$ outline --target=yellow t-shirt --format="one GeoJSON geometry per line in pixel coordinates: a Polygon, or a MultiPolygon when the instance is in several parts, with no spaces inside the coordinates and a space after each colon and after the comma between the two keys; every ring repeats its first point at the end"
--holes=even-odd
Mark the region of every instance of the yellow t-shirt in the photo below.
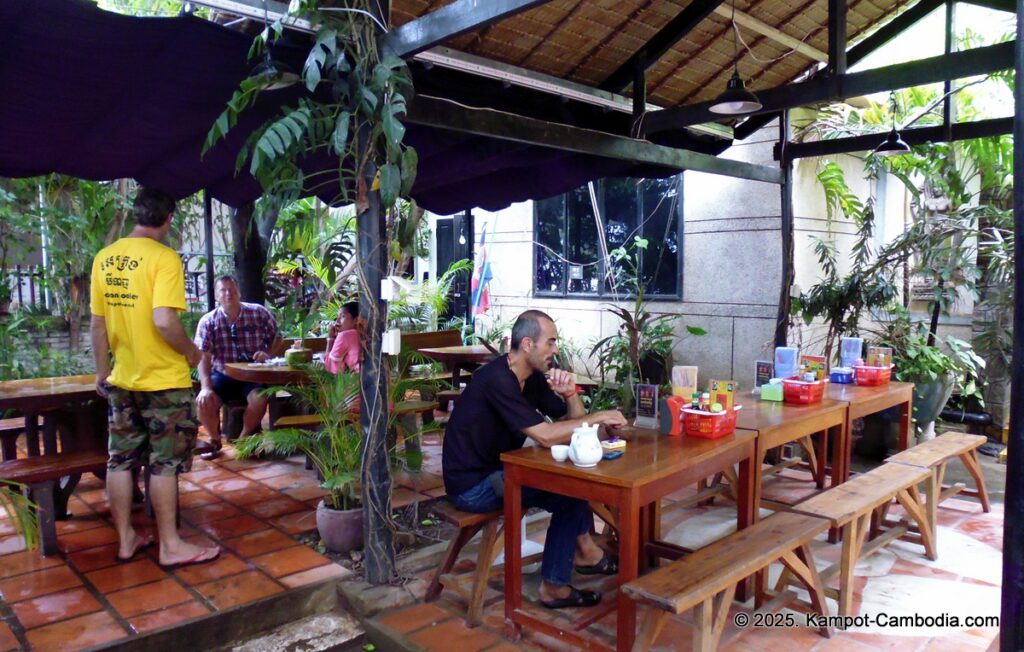
{"type": "Polygon", "coordinates": [[[91,313],[105,319],[108,339],[114,359],[112,372],[108,380],[113,385],[129,391],[157,391],[192,387],[189,368],[184,356],[176,352],[162,337],[153,322],[153,309],[159,307],[168,307],[182,311],[186,309],[183,266],[179,255],[172,249],[149,237],[121,239],[100,251],[93,262],[91,280],[91,313]]]}

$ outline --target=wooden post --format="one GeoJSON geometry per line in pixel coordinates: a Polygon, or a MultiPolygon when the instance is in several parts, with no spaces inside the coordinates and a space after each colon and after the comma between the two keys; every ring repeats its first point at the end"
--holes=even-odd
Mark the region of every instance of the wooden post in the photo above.
{"type": "Polygon", "coordinates": [[[782,181],[780,185],[781,203],[781,222],[780,226],[781,246],[781,261],[782,273],[775,334],[775,346],[787,346],[789,313],[791,304],[790,293],[794,275],[793,244],[793,203],[792,192],[793,178],[792,161],[786,152],[789,142],[790,134],[789,111],[784,109],[779,116],[779,159],[782,172],[782,181]]]}
{"type": "MultiPolygon", "coordinates": [[[[1024,250],[1024,243],[1019,237],[1015,239],[1014,273],[1015,277],[1014,323],[1011,374],[1010,421],[1004,517],[1004,542],[1000,634],[1000,650],[1019,650],[1024,648],[1024,550],[1020,543],[1024,534],[1024,475],[1021,470],[1024,459],[1024,359],[1024,250]]],[[[1024,234],[1024,82],[1024,0],[1017,0],[1017,30],[1014,63],[1015,72],[1013,194],[1014,228],[1016,234],[1024,234]]]]}
{"type": "MultiPolygon", "coordinates": [[[[214,277],[215,273],[214,260],[212,206],[212,200],[208,190],[204,189],[204,219],[206,262],[207,298],[207,310],[211,311],[215,308],[214,287],[214,277]]],[[[196,289],[198,295],[198,286],[196,289]]]]}

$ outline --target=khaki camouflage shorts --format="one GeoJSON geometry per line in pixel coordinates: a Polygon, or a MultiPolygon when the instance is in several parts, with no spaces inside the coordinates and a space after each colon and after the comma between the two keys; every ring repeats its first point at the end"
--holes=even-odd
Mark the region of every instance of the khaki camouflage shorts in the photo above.
{"type": "Polygon", "coordinates": [[[198,426],[192,389],[176,389],[148,392],[137,392],[109,386],[108,400],[111,409],[109,419],[108,470],[123,472],[148,463],[153,474],[171,476],[191,470],[192,454],[196,442],[198,426]]]}

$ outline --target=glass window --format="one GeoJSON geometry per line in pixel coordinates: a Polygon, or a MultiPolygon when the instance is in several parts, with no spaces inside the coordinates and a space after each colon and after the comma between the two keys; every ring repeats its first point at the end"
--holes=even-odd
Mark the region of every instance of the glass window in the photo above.
{"type": "Polygon", "coordinates": [[[662,179],[613,178],[593,182],[593,194],[589,185],[583,186],[561,196],[535,202],[535,294],[549,296],[584,296],[605,298],[613,295],[619,287],[621,270],[617,268],[608,269],[602,254],[603,245],[610,251],[629,244],[637,235],[648,240],[647,251],[641,252],[640,266],[647,283],[645,290],[649,297],[679,298],[681,294],[682,175],[662,179]],[[595,209],[604,223],[603,243],[598,232],[595,209]]]}

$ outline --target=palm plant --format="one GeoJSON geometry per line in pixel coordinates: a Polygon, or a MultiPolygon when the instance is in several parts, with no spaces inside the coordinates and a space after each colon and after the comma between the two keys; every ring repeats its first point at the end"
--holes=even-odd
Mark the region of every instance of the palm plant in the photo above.
{"type": "Polygon", "coordinates": [[[18,534],[22,536],[28,549],[36,549],[39,544],[36,512],[37,508],[23,493],[24,485],[0,480],[0,503],[9,520],[13,523],[18,534]]]}
{"type": "Polygon", "coordinates": [[[300,452],[307,456],[323,478],[322,487],[330,493],[324,500],[332,508],[342,510],[352,509],[360,505],[360,494],[357,488],[363,448],[363,439],[357,409],[359,402],[359,374],[352,372],[343,372],[335,375],[318,366],[305,368],[310,381],[301,386],[275,387],[264,391],[269,393],[286,390],[302,405],[312,410],[321,419],[322,429],[312,431],[293,428],[273,429],[244,439],[236,445],[239,459],[266,454],[292,455],[300,452]]]}

